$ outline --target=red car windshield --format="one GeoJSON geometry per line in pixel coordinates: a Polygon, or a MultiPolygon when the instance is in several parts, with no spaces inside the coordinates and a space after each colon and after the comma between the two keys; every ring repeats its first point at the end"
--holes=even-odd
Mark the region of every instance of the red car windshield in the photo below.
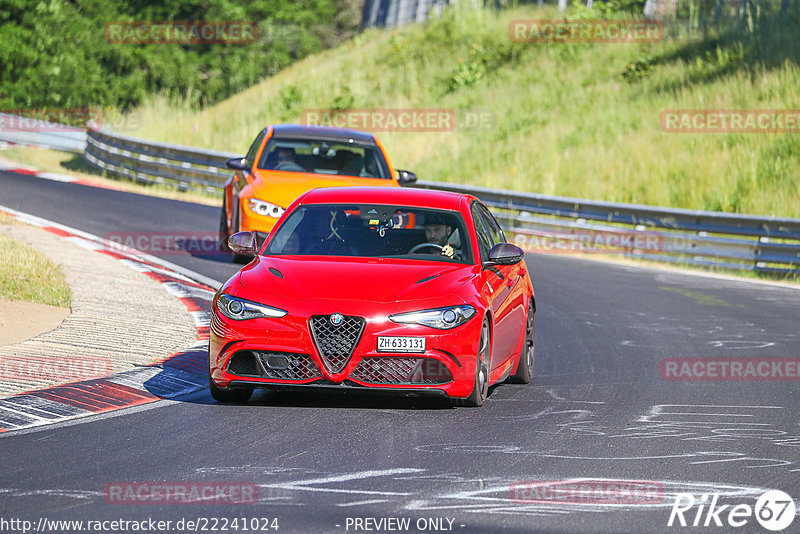
{"type": "Polygon", "coordinates": [[[401,258],[462,263],[473,263],[469,236],[462,218],[458,212],[410,207],[378,205],[311,205],[298,207],[275,232],[266,251],[266,255],[287,255],[346,256],[384,258],[401,258]]]}
{"type": "Polygon", "coordinates": [[[385,160],[377,146],[344,141],[274,138],[268,142],[258,165],[259,169],[309,173],[386,179],[390,178],[385,160]]]}

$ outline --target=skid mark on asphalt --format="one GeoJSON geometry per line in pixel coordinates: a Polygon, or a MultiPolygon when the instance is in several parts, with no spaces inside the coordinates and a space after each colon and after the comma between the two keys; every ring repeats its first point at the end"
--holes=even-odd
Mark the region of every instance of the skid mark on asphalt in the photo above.
{"type": "Polygon", "coordinates": [[[800,333],[793,331],[776,332],[752,322],[743,321],[735,318],[710,315],[702,317],[683,317],[667,316],[646,312],[639,312],[632,315],[626,327],[630,332],[630,338],[621,340],[619,344],[626,347],[654,349],[661,351],[665,350],[663,344],[652,344],[650,340],[654,334],[672,335],[681,338],[696,339],[698,345],[704,345],[712,349],[759,349],[776,346],[783,346],[791,349],[800,343],[800,333]]]}
{"type": "Polygon", "coordinates": [[[110,251],[102,243],[71,232],[64,227],[48,226],[40,219],[8,213],[28,223],[42,228],[81,246],[113,257],[129,267],[146,275],[163,284],[164,288],[182,302],[193,317],[197,331],[197,343],[183,351],[170,355],[162,360],[140,368],[118,373],[107,378],[71,383],[28,392],[0,400],[0,433],[45,425],[153,402],[163,399],[172,399],[207,387],[207,356],[209,333],[210,307],[214,292],[213,288],[194,281],[182,274],[155,264],[128,251],[110,251]]]}
{"type": "MultiPolygon", "coordinates": [[[[586,487],[586,494],[578,501],[571,502],[562,495],[554,494],[552,501],[545,500],[529,501],[521,500],[514,495],[515,484],[520,482],[493,484],[478,489],[457,491],[415,501],[406,506],[406,510],[429,511],[444,511],[488,514],[511,514],[535,516],[553,516],[574,513],[595,513],[628,510],[638,510],[671,507],[679,493],[704,494],[716,493],[720,495],[720,502],[747,499],[755,499],[764,492],[765,488],[685,481],[620,481],[608,479],[569,478],[557,482],[575,487],[586,487]],[[601,500],[592,503],[591,496],[592,488],[605,487],[619,483],[656,484],[660,488],[656,499],[650,498],[641,502],[614,503],[601,500]]],[[[548,484],[553,481],[526,480],[526,484],[548,484]]]]}
{"type": "MultiPolygon", "coordinates": [[[[195,470],[197,477],[209,481],[209,475],[246,475],[258,488],[258,503],[282,506],[318,508],[323,497],[326,505],[354,509],[393,502],[398,512],[416,512],[445,511],[457,515],[457,521],[463,522],[466,514],[519,514],[531,516],[555,516],[577,513],[599,513],[626,510],[669,508],[679,493],[706,494],[719,493],[721,502],[756,498],[764,492],[765,488],[708,482],[686,481],[620,480],[605,478],[568,477],[555,481],[521,473],[516,480],[494,476],[484,478],[468,477],[452,472],[440,472],[423,468],[405,467],[347,472],[328,472],[304,468],[289,468],[267,465],[256,466],[203,467],[195,470]],[[641,502],[616,502],[610,495],[629,497],[620,493],[608,493],[615,484],[648,485],[657,489],[641,502]],[[569,486],[585,492],[573,502],[563,498],[568,492],[550,492],[551,500],[518,493],[519,484],[549,488],[569,486]],[[387,487],[397,491],[381,491],[387,487]]],[[[68,497],[83,501],[103,501],[103,488],[95,490],[60,488],[31,489],[0,488],[0,496],[17,497],[34,495],[68,497]]]]}
{"type": "Polygon", "coordinates": [[[769,470],[773,472],[797,472],[797,458],[792,448],[800,446],[800,436],[793,429],[778,422],[785,411],[785,407],[772,405],[664,404],[652,405],[643,413],[629,422],[611,426],[598,424],[598,420],[607,420],[603,406],[587,408],[580,397],[570,400],[574,393],[549,395],[559,400],[551,407],[534,414],[499,415],[498,419],[511,424],[537,419],[538,432],[545,439],[567,433],[592,436],[593,451],[620,451],[616,454],[571,454],[547,449],[547,440],[534,446],[511,443],[487,446],[461,443],[439,443],[416,446],[417,451],[438,454],[482,455],[493,454],[521,455],[566,462],[565,469],[577,462],[590,466],[596,463],[669,460],[689,466],[711,466],[721,464],[732,464],[744,469],[769,470]],[[582,403],[582,409],[571,409],[571,403],[582,403]],[[757,449],[761,452],[755,456],[752,451],[757,449]],[[671,452],[662,454],[665,449],[671,452]]]}
{"type": "Polygon", "coordinates": [[[688,298],[697,304],[706,306],[727,307],[743,307],[743,305],[734,305],[724,300],[709,294],[698,291],[689,290],[677,287],[663,286],[658,286],[659,290],[675,292],[688,298]]]}

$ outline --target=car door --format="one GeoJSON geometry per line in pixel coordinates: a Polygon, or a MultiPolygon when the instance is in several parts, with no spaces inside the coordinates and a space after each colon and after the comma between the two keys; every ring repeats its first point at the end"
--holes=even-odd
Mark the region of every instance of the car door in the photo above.
{"type": "MultiPolygon", "coordinates": [[[[509,299],[512,288],[508,283],[511,275],[511,266],[491,265],[484,267],[482,274],[482,285],[494,318],[490,371],[502,365],[508,360],[511,343],[508,336],[511,325],[509,314],[511,310],[509,299]]],[[[504,237],[499,227],[483,205],[475,201],[472,206],[472,214],[478,239],[481,262],[485,264],[488,260],[489,252],[493,246],[503,241],[504,237]]]]}
{"type": "MultiPolygon", "coordinates": [[[[506,291],[502,305],[502,317],[498,329],[502,332],[504,345],[503,354],[507,354],[507,363],[513,365],[521,347],[523,328],[526,318],[524,277],[526,273],[526,267],[523,261],[515,265],[498,266],[505,279],[506,291]]],[[[479,204],[479,210],[486,223],[493,245],[507,242],[503,232],[498,222],[485,206],[479,204]]]]}

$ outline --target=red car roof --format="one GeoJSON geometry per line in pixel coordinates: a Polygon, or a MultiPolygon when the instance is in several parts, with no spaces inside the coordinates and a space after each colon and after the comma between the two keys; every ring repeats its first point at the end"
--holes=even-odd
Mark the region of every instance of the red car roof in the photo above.
{"type": "Polygon", "coordinates": [[[335,187],[331,188],[321,188],[312,190],[302,197],[301,204],[355,203],[360,204],[385,204],[449,210],[457,211],[462,198],[469,195],[444,191],[399,187],[395,188],[377,187],[335,187]]]}

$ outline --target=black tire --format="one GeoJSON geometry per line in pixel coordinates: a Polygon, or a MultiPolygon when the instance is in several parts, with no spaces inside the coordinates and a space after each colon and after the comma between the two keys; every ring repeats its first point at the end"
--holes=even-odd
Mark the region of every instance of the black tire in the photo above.
{"type": "Polygon", "coordinates": [[[482,326],[478,352],[477,356],[476,371],[472,392],[467,398],[452,398],[451,402],[453,406],[464,407],[479,407],[483,405],[488,395],[489,379],[489,364],[491,345],[491,333],[488,318],[485,318],[482,326]]]}
{"type": "Polygon", "coordinates": [[[510,383],[527,384],[531,381],[533,374],[535,355],[535,337],[534,314],[533,302],[532,301],[529,305],[525,328],[525,340],[519,357],[519,361],[516,373],[510,376],[508,380],[510,383]]]}
{"type": "Polygon", "coordinates": [[[223,403],[246,403],[250,398],[253,392],[253,388],[221,388],[217,386],[209,374],[209,388],[211,396],[217,401],[223,403]]]}
{"type": "Polygon", "coordinates": [[[218,249],[223,252],[230,252],[227,241],[230,234],[227,221],[227,216],[226,201],[223,196],[223,202],[221,210],[219,226],[219,236],[218,249]]]}

